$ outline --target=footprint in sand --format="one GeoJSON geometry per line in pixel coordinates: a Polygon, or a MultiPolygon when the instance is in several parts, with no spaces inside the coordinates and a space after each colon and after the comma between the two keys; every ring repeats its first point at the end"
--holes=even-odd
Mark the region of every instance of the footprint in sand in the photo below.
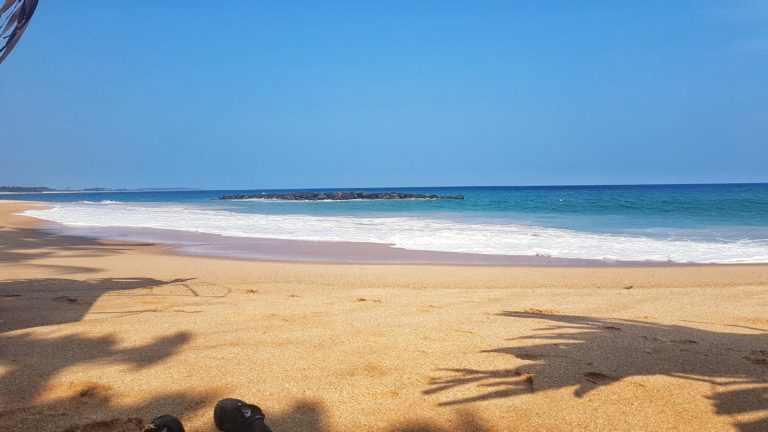
{"type": "Polygon", "coordinates": [[[522,360],[527,360],[532,361],[539,360],[545,357],[543,354],[535,353],[518,353],[514,356],[522,360]]]}
{"type": "Polygon", "coordinates": [[[355,300],[357,302],[368,302],[381,303],[381,300],[375,299],[368,299],[360,297],[355,300]]]}
{"type": "Polygon", "coordinates": [[[750,355],[742,357],[751,363],[757,365],[768,366],[768,350],[758,350],[756,351],[750,351],[750,355]]]}
{"type": "Polygon", "coordinates": [[[698,341],[690,339],[679,339],[665,340],[657,337],[651,336],[642,336],[642,338],[653,342],[662,342],[678,344],[698,344],[698,341]]]}
{"type": "Polygon", "coordinates": [[[681,344],[696,344],[699,342],[691,339],[674,339],[669,341],[672,343],[681,344]]]}
{"type": "Polygon", "coordinates": [[[587,381],[594,384],[603,385],[611,383],[617,380],[616,378],[607,375],[599,372],[588,372],[583,375],[587,381]]]}
{"type": "Polygon", "coordinates": [[[560,314],[561,312],[557,310],[552,310],[533,308],[528,308],[530,309],[525,309],[524,312],[530,314],[560,314]]]}
{"type": "Polygon", "coordinates": [[[74,396],[78,396],[82,398],[100,398],[109,396],[112,390],[108,386],[92,381],[78,381],[76,382],[72,382],[60,384],[52,384],[46,387],[43,393],[49,397],[74,396]]]}
{"type": "Polygon", "coordinates": [[[73,303],[77,303],[78,299],[71,297],[65,296],[62,296],[51,299],[54,301],[73,304],[73,303]]]}

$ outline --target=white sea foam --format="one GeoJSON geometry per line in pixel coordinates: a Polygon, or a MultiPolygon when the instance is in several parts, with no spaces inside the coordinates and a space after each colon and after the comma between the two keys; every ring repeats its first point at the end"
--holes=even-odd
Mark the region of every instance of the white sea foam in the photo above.
{"type": "Polygon", "coordinates": [[[745,263],[768,262],[768,242],[755,240],[712,242],[678,239],[659,240],[641,236],[600,234],[536,226],[463,222],[431,218],[409,217],[368,217],[244,214],[229,211],[176,205],[150,205],[122,203],[98,204],[74,203],[57,205],[51,209],[25,211],[27,215],[72,226],[117,227],[134,227],[179,230],[228,236],[296,240],[365,242],[390,244],[404,249],[506,255],[542,255],[565,258],[713,263],[745,263]]]}

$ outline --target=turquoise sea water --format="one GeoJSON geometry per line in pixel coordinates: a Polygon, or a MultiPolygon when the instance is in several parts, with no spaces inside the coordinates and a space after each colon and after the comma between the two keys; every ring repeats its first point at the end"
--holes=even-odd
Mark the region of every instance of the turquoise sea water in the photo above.
{"type": "Polygon", "coordinates": [[[52,211],[36,212],[35,216],[71,225],[144,227],[203,232],[233,236],[312,240],[367,241],[391,244],[408,249],[522,255],[539,254],[571,258],[697,262],[768,262],[768,184],[716,184],[709,185],[577,186],[545,187],[487,187],[302,189],[315,190],[399,191],[417,193],[465,196],[465,200],[336,201],[332,202],[222,201],[213,199],[224,194],[253,194],[275,190],[80,193],[5,195],[4,199],[25,199],[60,203],[52,211]]]}

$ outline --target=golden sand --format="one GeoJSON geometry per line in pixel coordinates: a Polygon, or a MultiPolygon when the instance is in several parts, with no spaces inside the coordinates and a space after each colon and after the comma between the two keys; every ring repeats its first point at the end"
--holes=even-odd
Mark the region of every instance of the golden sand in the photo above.
{"type": "Polygon", "coordinates": [[[47,235],[33,219],[13,215],[34,203],[8,202],[0,204],[0,431],[135,431],[142,422],[166,412],[180,417],[190,432],[214,431],[211,412],[218,398],[237,397],[262,406],[274,431],[768,431],[768,265],[632,267],[505,267],[309,264],[250,261],[177,255],[161,245],[131,244],[47,235]]]}

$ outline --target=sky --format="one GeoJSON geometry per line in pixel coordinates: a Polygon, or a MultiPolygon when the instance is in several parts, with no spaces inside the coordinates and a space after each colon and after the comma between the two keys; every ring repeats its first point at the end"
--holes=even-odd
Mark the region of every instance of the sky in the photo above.
{"type": "Polygon", "coordinates": [[[768,0],[636,1],[401,1],[371,2],[230,1],[77,1],[41,1],[22,39],[0,69],[0,185],[67,187],[188,187],[214,189],[420,186],[768,182],[768,0]]]}

